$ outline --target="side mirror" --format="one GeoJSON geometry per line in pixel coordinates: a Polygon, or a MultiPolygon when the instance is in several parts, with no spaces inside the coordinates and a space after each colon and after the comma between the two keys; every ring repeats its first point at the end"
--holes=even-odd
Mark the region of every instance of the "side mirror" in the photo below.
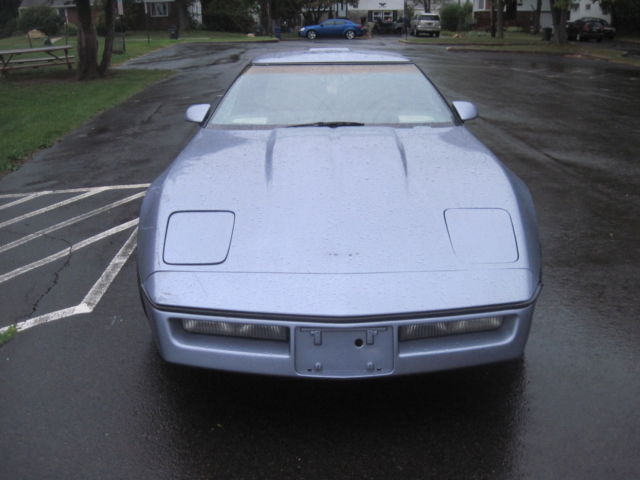
{"type": "Polygon", "coordinates": [[[191,122],[198,123],[202,123],[205,119],[209,112],[211,108],[211,104],[198,104],[194,105],[191,105],[187,110],[185,114],[185,120],[191,122]]]}
{"type": "Polygon", "coordinates": [[[460,118],[464,121],[473,119],[478,117],[478,112],[477,107],[473,103],[465,101],[453,101],[453,106],[460,118]]]}

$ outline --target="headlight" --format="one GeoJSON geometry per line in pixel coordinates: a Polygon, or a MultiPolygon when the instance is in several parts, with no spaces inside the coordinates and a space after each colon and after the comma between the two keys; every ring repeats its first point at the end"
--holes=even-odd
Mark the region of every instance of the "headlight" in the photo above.
{"type": "Polygon", "coordinates": [[[486,331],[498,329],[502,325],[503,317],[486,317],[484,318],[468,319],[448,321],[438,321],[434,322],[405,325],[400,327],[399,334],[399,340],[402,341],[445,336],[469,333],[486,331]]]}
{"type": "Polygon", "coordinates": [[[275,325],[253,324],[222,321],[196,320],[194,319],[181,319],[182,325],[187,332],[209,335],[259,339],[267,340],[286,341],[288,338],[288,331],[287,327],[275,325]]]}
{"type": "Polygon", "coordinates": [[[301,27],[299,31],[301,32],[305,31],[305,27],[301,27]]]}
{"type": "Polygon", "coordinates": [[[194,265],[217,264],[225,261],[230,247],[235,217],[234,213],[229,211],[180,211],[172,213],[169,218],[164,245],[163,259],[165,263],[175,265],[194,265]]]}
{"type": "Polygon", "coordinates": [[[445,210],[445,220],[452,248],[456,256],[465,262],[474,263],[509,263],[516,262],[519,257],[514,231],[510,215],[506,210],[495,208],[455,208],[445,210]]]}

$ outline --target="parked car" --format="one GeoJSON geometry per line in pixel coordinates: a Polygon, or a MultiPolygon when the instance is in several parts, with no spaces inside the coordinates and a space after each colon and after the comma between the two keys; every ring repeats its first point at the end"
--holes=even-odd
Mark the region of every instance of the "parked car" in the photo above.
{"type": "Polygon", "coordinates": [[[604,30],[603,25],[600,20],[579,19],[572,22],[568,22],[566,25],[567,35],[569,40],[584,41],[595,40],[600,43],[604,37],[604,30]]]}
{"type": "Polygon", "coordinates": [[[362,36],[364,32],[361,26],[347,19],[330,19],[315,25],[311,25],[300,28],[298,35],[312,40],[318,37],[344,37],[350,40],[358,36],[362,36]]]}
{"type": "Polygon", "coordinates": [[[430,13],[422,13],[420,14],[416,14],[411,21],[410,28],[411,35],[418,36],[424,33],[430,36],[440,37],[441,28],[440,19],[439,15],[430,13]]]}
{"type": "Polygon", "coordinates": [[[614,39],[616,34],[616,29],[609,24],[606,20],[600,18],[594,17],[584,17],[578,20],[585,22],[593,21],[601,23],[603,27],[603,35],[605,39],[614,39]]]}
{"type": "Polygon", "coordinates": [[[215,109],[208,104],[190,106],[185,117],[202,128],[165,172],[149,188],[140,211],[137,255],[140,295],[161,357],[170,362],[220,370],[299,377],[354,378],[396,375],[442,370],[521,358],[525,346],[534,308],[541,286],[541,263],[534,207],[526,186],[463,126],[478,114],[475,105],[461,100],[449,104],[426,76],[409,58],[387,53],[315,48],[301,52],[275,53],[253,60],[234,82],[215,109]]]}

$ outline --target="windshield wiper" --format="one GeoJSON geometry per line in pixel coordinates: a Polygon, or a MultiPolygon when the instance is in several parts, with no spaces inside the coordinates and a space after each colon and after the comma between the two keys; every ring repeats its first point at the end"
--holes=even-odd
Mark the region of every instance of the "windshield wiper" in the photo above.
{"type": "Polygon", "coordinates": [[[316,122],[301,124],[296,124],[287,126],[287,128],[308,127],[325,127],[334,128],[348,126],[364,126],[364,123],[356,122],[350,122],[343,121],[339,122],[316,122]]]}

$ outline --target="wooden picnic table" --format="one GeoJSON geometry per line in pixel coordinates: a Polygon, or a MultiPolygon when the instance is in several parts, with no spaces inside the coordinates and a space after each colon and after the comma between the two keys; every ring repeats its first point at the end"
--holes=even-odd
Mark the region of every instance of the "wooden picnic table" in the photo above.
{"type": "Polygon", "coordinates": [[[74,57],[69,55],[69,50],[73,48],[71,45],[60,45],[58,46],[47,46],[41,47],[20,49],[0,50],[0,73],[5,74],[11,70],[26,68],[35,68],[43,66],[56,65],[67,65],[71,70],[74,57]],[[33,57],[26,55],[43,52],[47,56],[33,57]]]}

